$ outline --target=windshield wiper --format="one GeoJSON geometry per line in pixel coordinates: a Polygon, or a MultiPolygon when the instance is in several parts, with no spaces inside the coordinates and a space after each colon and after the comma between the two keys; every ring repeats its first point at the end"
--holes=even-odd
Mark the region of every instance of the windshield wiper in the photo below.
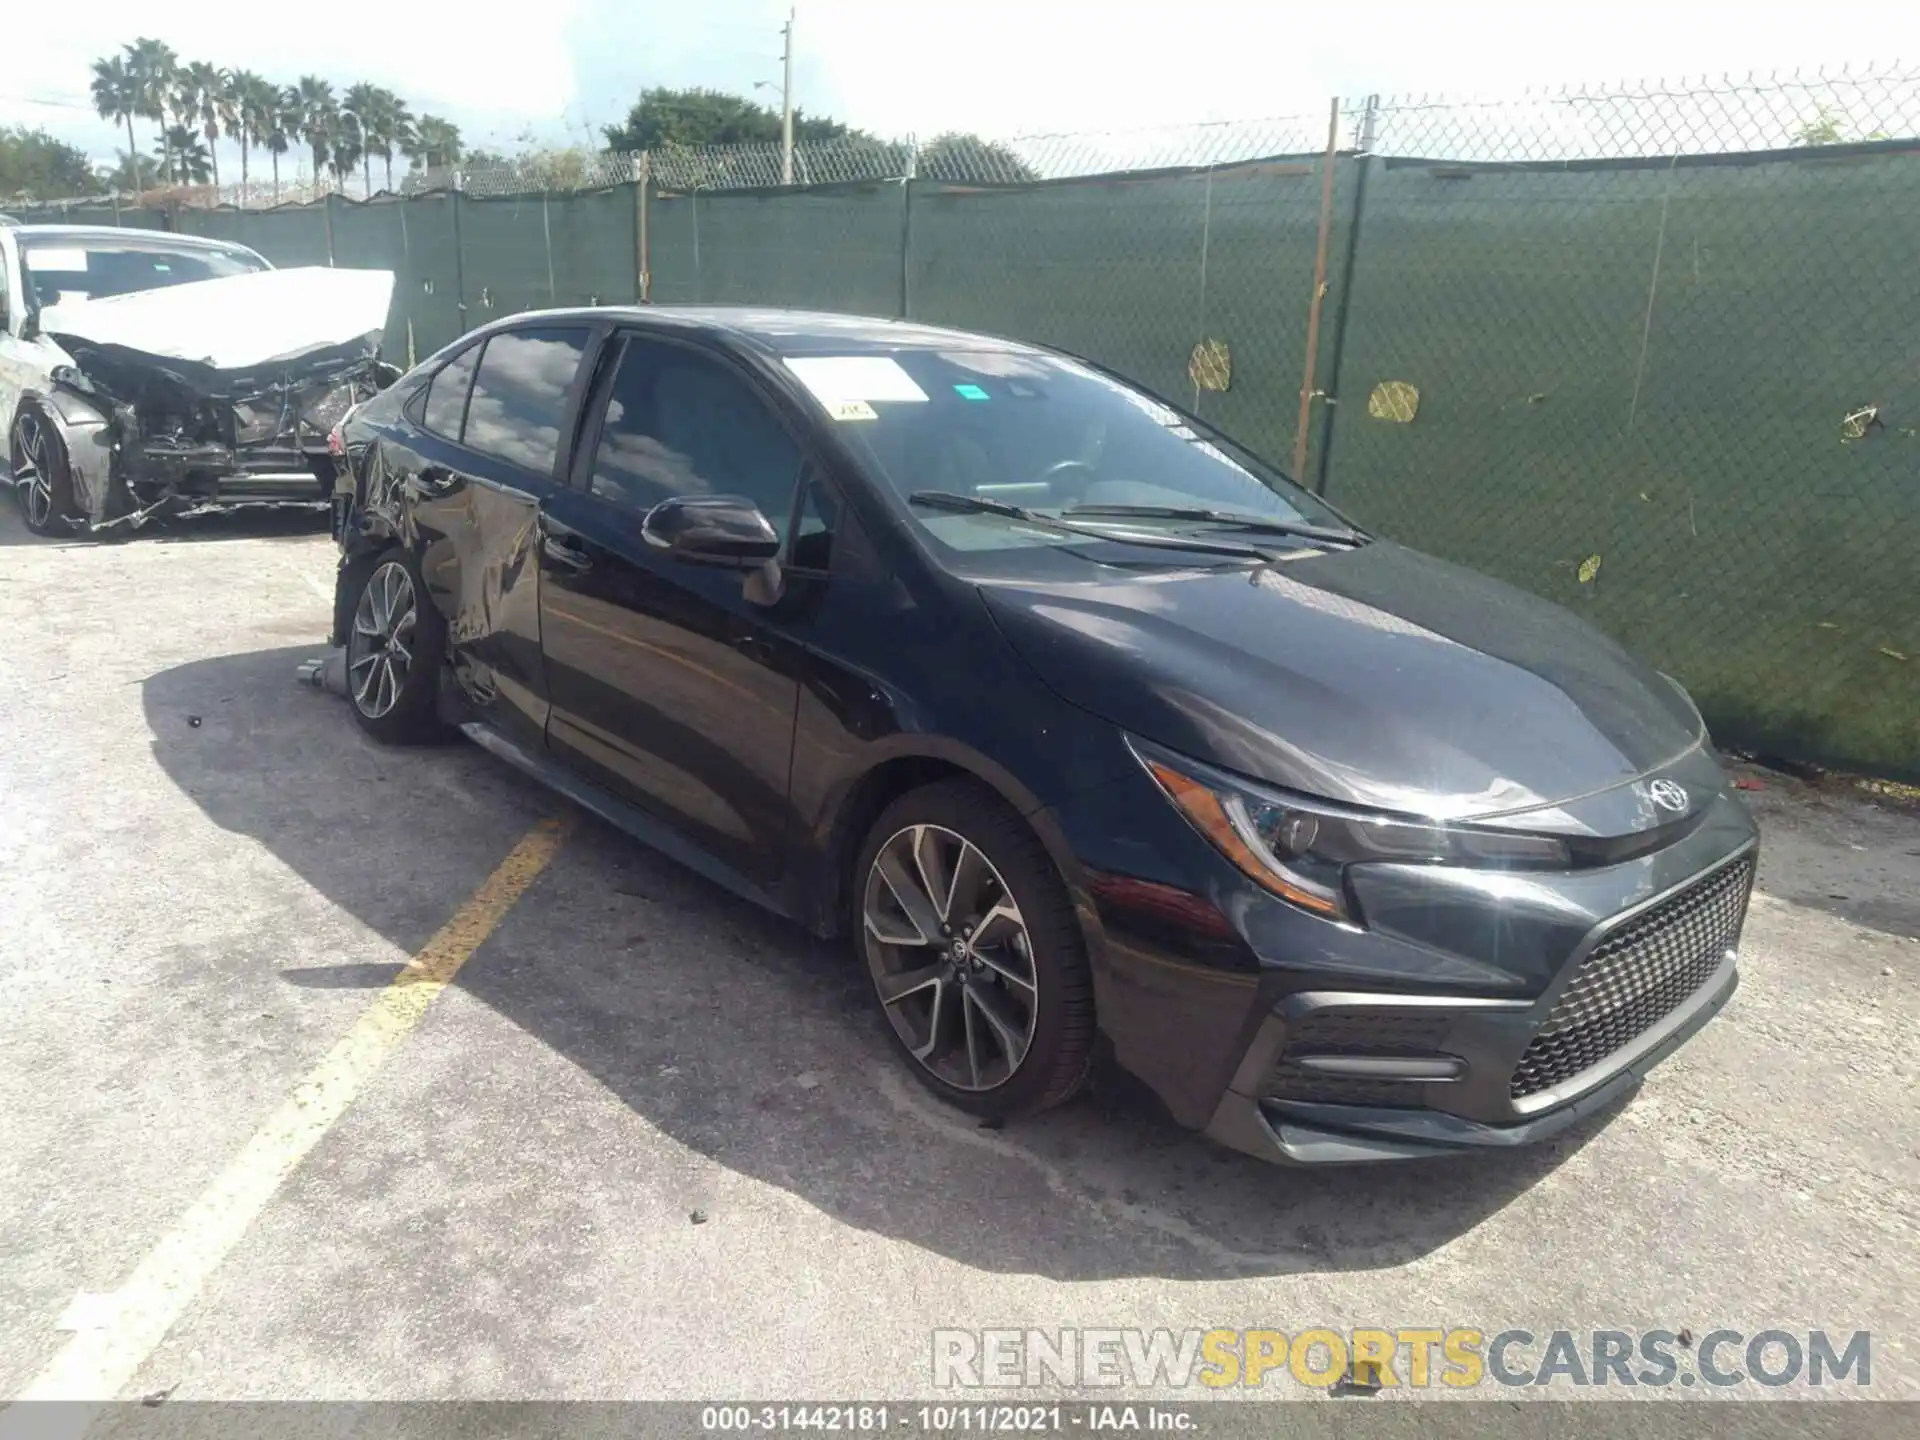
{"type": "Polygon", "coordinates": [[[1097,504],[1074,506],[1062,513],[1067,516],[1094,516],[1118,518],[1156,518],[1202,522],[1252,531],[1351,545],[1363,544],[1369,537],[1352,528],[1323,526],[1300,521],[1289,521],[1241,512],[1195,507],[1152,505],[1097,504]]]}
{"type": "Polygon", "coordinates": [[[1273,553],[1252,545],[1187,536],[1143,533],[1137,530],[1077,523],[995,499],[949,491],[928,490],[912,492],[907,498],[909,503],[957,512],[994,514],[1065,533],[1154,548],[1173,549],[1241,557],[1271,563],[1277,558],[1273,553]]]}
{"type": "Polygon", "coordinates": [[[910,503],[938,509],[945,509],[960,512],[991,513],[1043,524],[1054,523],[1049,518],[1015,504],[986,497],[939,490],[923,490],[911,493],[907,498],[910,503]]]}

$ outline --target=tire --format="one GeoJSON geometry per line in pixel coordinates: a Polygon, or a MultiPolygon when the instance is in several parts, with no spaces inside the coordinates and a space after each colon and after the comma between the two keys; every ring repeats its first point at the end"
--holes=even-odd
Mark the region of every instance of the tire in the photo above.
{"type": "Polygon", "coordinates": [[[69,536],[74,530],[74,498],[67,452],[56,425],[37,401],[27,400],[20,405],[9,432],[9,461],[17,500],[27,529],[38,536],[69,536]]]}
{"type": "Polygon", "coordinates": [[[436,708],[439,673],[446,657],[446,622],[428,594],[414,557],[399,549],[389,549],[356,564],[349,580],[353,598],[347,632],[347,697],[357,723],[377,740],[391,744],[419,743],[439,738],[443,730],[436,708]]]}
{"type": "Polygon", "coordinates": [[[894,800],[875,821],[857,858],[851,883],[853,931],[887,1029],[921,1080],[950,1104],[996,1121],[1040,1112],[1070,1099],[1087,1080],[1095,1039],[1093,993],[1084,940],[1063,880],[1037,837],[1016,813],[991,792],[971,780],[953,779],[922,787],[894,800]]]}

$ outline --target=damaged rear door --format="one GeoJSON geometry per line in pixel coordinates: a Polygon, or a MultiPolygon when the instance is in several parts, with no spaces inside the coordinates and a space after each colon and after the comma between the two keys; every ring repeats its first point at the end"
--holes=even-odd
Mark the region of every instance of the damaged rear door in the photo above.
{"type": "Polygon", "coordinates": [[[543,748],[549,700],[542,666],[538,594],[538,512],[562,472],[579,400],[580,374],[593,332],[588,325],[545,324],[499,331],[446,365],[431,381],[420,416],[425,431],[410,474],[397,478],[429,592],[447,619],[454,675],[480,718],[535,754],[543,748]]]}

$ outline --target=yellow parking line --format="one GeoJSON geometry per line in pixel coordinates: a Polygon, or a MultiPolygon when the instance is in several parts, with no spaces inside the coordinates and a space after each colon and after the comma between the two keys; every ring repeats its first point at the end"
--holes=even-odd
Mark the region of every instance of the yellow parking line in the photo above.
{"type": "MultiPolygon", "coordinates": [[[[99,1323],[77,1334],[20,1394],[19,1400],[111,1400],[127,1385],[277,1191],[423,1017],[430,1005],[556,855],[572,823],[570,816],[537,824],[367,1009],[137,1267],[126,1285],[99,1306],[99,1323]]],[[[10,1430],[0,1413],[0,1433],[10,1430]]]]}

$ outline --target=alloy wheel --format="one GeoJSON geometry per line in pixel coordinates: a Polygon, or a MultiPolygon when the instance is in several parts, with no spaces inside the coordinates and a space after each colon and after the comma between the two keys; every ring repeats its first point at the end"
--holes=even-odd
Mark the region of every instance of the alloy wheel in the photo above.
{"type": "Polygon", "coordinates": [[[900,1040],[919,1063],[940,1080],[963,1091],[988,1091],[1007,1083],[1020,1068],[1033,1043],[1039,1001],[1031,938],[1018,906],[998,871],[977,846],[956,832],[937,825],[917,824],[900,829],[879,848],[866,879],[862,906],[868,964],[883,1007],[900,1040]]]}
{"type": "Polygon", "coordinates": [[[54,499],[47,443],[41,421],[29,412],[20,416],[15,425],[11,468],[28,525],[36,530],[48,525],[53,518],[54,499]]]}
{"type": "Polygon", "coordinates": [[[364,586],[356,608],[349,645],[349,683],[355,705],[368,719],[377,719],[389,713],[397,702],[411,667],[414,634],[417,618],[417,601],[413,581],[404,564],[389,560],[374,571],[364,586]]]}

